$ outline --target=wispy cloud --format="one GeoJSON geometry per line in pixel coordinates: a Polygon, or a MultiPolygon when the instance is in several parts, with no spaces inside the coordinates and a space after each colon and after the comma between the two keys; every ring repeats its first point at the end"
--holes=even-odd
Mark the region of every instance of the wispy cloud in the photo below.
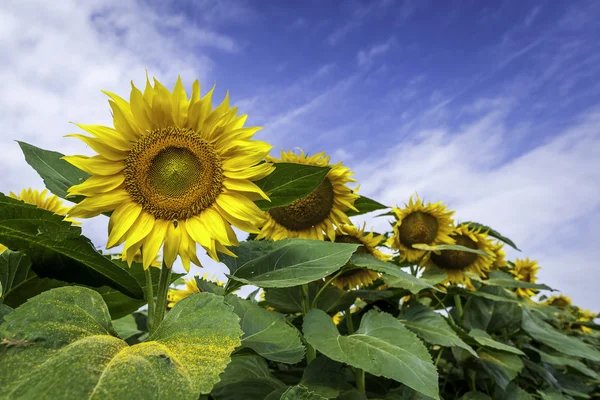
{"type": "Polygon", "coordinates": [[[375,0],[364,3],[345,3],[350,5],[350,15],[344,23],[327,36],[326,42],[332,46],[337,44],[349,33],[361,27],[368,19],[386,9],[394,3],[393,0],[375,0]]]}
{"type": "Polygon", "coordinates": [[[379,44],[373,46],[367,50],[362,50],[357,53],[357,61],[359,66],[367,66],[371,64],[376,56],[385,54],[387,52],[395,45],[397,44],[395,37],[390,37],[386,42],[379,44]]]}

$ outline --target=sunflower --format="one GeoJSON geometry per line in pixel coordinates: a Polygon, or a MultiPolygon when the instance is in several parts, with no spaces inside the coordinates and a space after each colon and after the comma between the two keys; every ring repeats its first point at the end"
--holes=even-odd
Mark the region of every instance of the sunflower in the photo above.
{"type": "MultiPolygon", "coordinates": [[[[176,303],[195,293],[200,293],[201,291],[198,286],[195,278],[191,278],[189,279],[184,279],[185,288],[181,289],[170,289],[168,293],[167,298],[168,303],[167,306],[170,310],[176,303]]],[[[223,286],[225,284],[215,279],[208,279],[208,272],[200,279],[206,280],[208,282],[214,283],[219,286],[223,286]]]]}
{"type": "Polygon", "coordinates": [[[414,195],[409,200],[409,204],[403,209],[393,207],[392,211],[395,215],[397,219],[393,227],[393,236],[389,238],[386,244],[400,252],[399,256],[401,261],[415,262],[419,260],[425,255],[426,251],[413,248],[412,245],[417,244],[436,245],[442,243],[452,244],[454,240],[449,236],[453,229],[453,219],[451,218],[454,212],[447,210],[445,205],[440,202],[433,204],[429,203],[425,205],[418,196],[414,195]],[[416,196],[416,202],[412,199],[416,196]]]}
{"type": "Polygon", "coordinates": [[[288,238],[305,238],[319,240],[324,240],[324,232],[332,242],[335,238],[335,227],[344,224],[350,224],[350,220],[344,212],[351,209],[357,211],[353,204],[359,196],[346,186],[349,182],[357,182],[351,178],[352,173],[347,167],[343,167],[341,163],[329,165],[330,157],[321,152],[309,157],[305,155],[303,151],[298,155],[290,151],[286,153],[282,150],[280,159],[269,157],[268,160],[277,163],[283,162],[319,166],[327,166],[331,168],[323,182],[306,197],[296,200],[288,206],[271,208],[266,214],[266,220],[257,239],[267,238],[273,240],[278,240],[288,238]]]}
{"type": "Polygon", "coordinates": [[[504,245],[504,244],[498,241],[491,243],[491,247],[493,252],[495,256],[495,259],[492,265],[492,269],[498,269],[508,265],[507,261],[506,260],[506,254],[503,249],[504,245]]]}
{"type": "MultiPolygon", "coordinates": [[[[344,224],[337,227],[335,234],[335,242],[342,243],[361,244],[356,251],[357,254],[369,254],[378,259],[384,261],[388,260],[393,256],[384,254],[376,248],[382,242],[383,235],[374,236],[373,231],[365,235],[365,225],[361,230],[353,225],[346,225],[344,224]]],[[[377,279],[380,275],[379,273],[365,269],[353,269],[344,272],[331,283],[340,289],[362,287],[368,285],[377,279]]]]}
{"type": "Polygon", "coordinates": [[[560,295],[553,296],[549,298],[544,302],[542,304],[556,307],[560,308],[564,308],[568,307],[572,305],[572,300],[568,297],[562,294],[560,295]]]}
{"type": "Polygon", "coordinates": [[[179,77],[172,93],[155,79],[153,87],[147,79],[144,94],[132,84],[130,103],[113,93],[105,92],[109,97],[115,129],[97,125],[76,125],[93,136],[71,135],[82,140],[99,154],[93,157],[79,156],[65,156],[66,161],[92,175],[84,182],[69,188],[68,195],[79,195],[87,197],[71,209],[70,216],[88,218],[111,211],[107,249],[125,243],[124,252],[128,260],[133,259],[138,250],[142,249],[144,268],[148,268],[164,243],[163,262],[170,268],[179,254],[186,271],[191,261],[197,264],[196,243],[200,244],[214,260],[218,260],[217,251],[234,256],[225,246],[235,246],[239,244],[231,225],[248,232],[258,233],[258,228],[264,219],[262,211],[251,201],[259,197],[269,199],[253,182],[269,174],[274,169],[270,163],[259,164],[273,147],[265,142],[250,140],[259,127],[242,128],[247,116],[236,116],[238,107],[230,108],[228,93],[220,105],[212,110],[213,88],[201,99],[198,80],[192,86],[192,97],[188,99],[179,77]]]}
{"type": "MultiPolygon", "coordinates": [[[[514,275],[517,280],[524,282],[531,283],[535,283],[537,280],[537,272],[540,268],[535,260],[531,260],[527,258],[523,260],[519,259],[515,260],[514,268],[510,270],[511,274],[514,275]]],[[[516,292],[519,296],[528,297],[533,297],[536,293],[535,291],[529,288],[517,288],[516,292]]]]}
{"type": "MultiPolygon", "coordinates": [[[[591,312],[593,311],[579,309],[578,311],[578,315],[577,322],[581,322],[585,323],[589,322],[593,322],[596,317],[597,317],[597,313],[591,312]]],[[[587,333],[591,333],[593,330],[589,327],[581,325],[579,325],[579,328],[582,332],[587,333]]]]}
{"type": "Polygon", "coordinates": [[[476,250],[480,250],[488,254],[487,256],[475,253],[456,250],[449,250],[437,252],[427,252],[421,263],[426,269],[431,268],[436,268],[444,272],[448,275],[448,282],[454,284],[461,283],[467,286],[471,285],[470,279],[465,274],[465,272],[471,272],[483,277],[488,273],[496,257],[492,249],[492,243],[487,237],[487,232],[481,232],[481,228],[471,228],[467,225],[462,225],[455,228],[449,236],[456,244],[476,250]]]}
{"type": "MultiPolygon", "coordinates": [[[[143,259],[141,251],[139,251],[134,255],[133,259],[128,260],[125,254],[121,254],[116,256],[116,258],[121,260],[127,262],[130,268],[133,262],[139,263],[143,263],[143,259]]],[[[161,267],[161,263],[159,255],[157,255],[153,262],[152,262],[150,266],[153,267],[159,268],[161,267]]]]}
{"type": "MultiPolygon", "coordinates": [[[[57,196],[53,195],[46,197],[48,192],[46,189],[41,192],[30,188],[28,189],[23,189],[18,197],[12,190],[9,194],[12,199],[20,200],[28,204],[34,205],[39,208],[44,209],[58,215],[65,216],[69,211],[69,207],[63,206],[63,202],[57,196]]],[[[79,225],[80,223],[69,218],[62,219],[75,225],[79,225]]],[[[0,244],[0,254],[7,250],[6,246],[0,244]]]]}

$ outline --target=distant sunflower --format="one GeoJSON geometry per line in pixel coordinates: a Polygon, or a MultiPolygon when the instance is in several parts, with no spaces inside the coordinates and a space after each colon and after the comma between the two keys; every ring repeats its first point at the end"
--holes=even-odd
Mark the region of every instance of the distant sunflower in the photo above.
{"type": "MultiPolygon", "coordinates": [[[[597,317],[597,313],[591,312],[593,311],[579,309],[578,311],[578,315],[577,322],[582,322],[586,323],[589,322],[593,322],[596,317],[597,317]]],[[[581,325],[579,325],[579,328],[582,332],[587,333],[591,333],[592,329],[589,327],[581,325]]]]}
{"type": "MultiPolygon", "coordinates": [[[[185,284],[185,288],[181,289],[170,289],[168,293],[167,298],[168,303],[167,306],[169,309],[174,307],[175,304],[180,301],[195,293],[200,293],[201,291],[198,286],[195,278],[190,278],[188,279],[184,279],[185,284]]],[[[208,273],[206,273],[201,279],[205,280],[209,282],[214,283],[219,286],[223,286],[225,284],[215,279],[208,279],[208,273]]]]}
{"type": "MultiPolygon", "coordinates": [[[[527,258],[523,260],[516,258],[514,268],[509,271],[513,274],[517,280],[524,282],[531,283],[535,283],[537,280],[537,272],[540,268],[535,260],[531,260],[527,258]]],[[[528,297],[533,297],[536,293],[535,291],[529,288],[517,288],[516,292],[519,296],[528,297]]]]}
{"type": "Polygon", "coordinates": [[[435,252],[427,252],[421,264],[428,268],[436,268],[444,272],[448,275],[448,281],[453,284],[462,283],[468,286],[472,284],[464,272],[471,272],[483,277],[488,273],[495,259],[495,255],[493,251],[491,242],[487,237],[487,233],[481,232],[481,228],[470,228],[466,225],[462,225],[455,228],[449,237],[454,240],[456,245],[460,245],[475,250],[480,250],[488,254],[487,256],[475,253],[455,250],[450,250],[435,252]]]}
{"type": "Polygon", "coordinates": [[[560,295],[553,296],[549,298],[544,302],[542,304],[556,307],[560,308],[564,308],[568,307],[572,305],[572,300],[568,297],[564,295],[560,294],[560,295]]]}
{"type": "Polygon", "coordinates": [[[495,259],[492,265],[492,269],[498,269],[508,265],[506,258],[506,254],[503,249],[504,245],[504,244],[498,241],[496,241],[491,244],[491,248],[493,252],[495,255],[495,259]]]}
{"type": "Polygon", "coordinates": [[[419,196],[411,196],[408,205],[404,208],[393,207],[392,211],[395,215],[397,219],[393,227],[393,236],[388,239],[387,245],[399,251],[400,261],[404,261],[413,262],[418,261],[425,255],[426,251],[413,248],[412,245],[417,244],[435,245],[443,243],[452,244],[454,240],[449,236],[453,229],[453,221],[452,216],[455,212],[447,210],[445,205],[440,202],[432,204],[423,204],[419,196]],[[412,198],[416,197],[416,202],[412,198]]]}
{"type": "Polygon", "coordinates": [[[281,150],[281,160],[270,157],[267,160],[277,163],[293,163],[318,166],[329,166],[331,169],[321,184],[306,197],[296,200],[288,206],[271,208],[266,214],[267,218],[257,239],[267,238],[273,240],[279,240],[287,238],[303,238],[319,240],[323,240],[326,234],[333,241],[335,237],[335,227],[344,224],[351,224],[345,211],[357,209],[352,205],[359,196],[345,185],[356,180],[350,178],[353,173],[341,163],[329,164],[330,157],[323,153],[319,153],[309,157],[305,155],[303,151],[298,155],[291,151],[285,152],[281,150]]]}
{"type": "Polygon", "coordinates": [[[88,218],[111,211],[107,249],[125,243],[124,252],[127,260],[132,259],[142,248],[144,268],[148,268],[164,243],[163,260],[170,268],[179,254],[185,268],[189,271],[190,261],[196,262],[196,243],[200,244],[214,260],[218,260],[217,252],[233,255],[225,246],[235,246],[239,244],[231,225],[248,232],[258,233],[258,227],[264,221],[263,212],[251,201],[257,197],[268,198],[253,182],[269,174],[274,169],[270,163],[259,164],[273,147],[263,141],[250,140],[259,127],[243,128],[247,115],[237,116],[237,107],[230,108],[228,93],[220,105],[213,110],[212,105],[213,88],[201,99],[198,80],[192,86],[192,97],[188,99],[179,77],[172,93],[155,79],[153,88],[148,80],[143,94],[132,84],[130,103],[112,93],[106,92],[112,109],[115,129],[97,125],[77,125],[93,136],[77,134],[67,135],[79,138],[99,154],[93,157],[79,156],[65,156],[65,160],[93,176],[69,189],[69,195],[79,195],[87,197],[71,209],[70,216],[88,218]]]}
{"type": "MultiPolygon", "coordinates": [[[[365,233],[365,225],[361,230],[353,225],[340,225],[335,232],[335,242],[342,243],[361,244],[356,251],[357,254],[369,254],[378,259],[385,261],[389,260],[393,256],[384,254],[376,248],[382,242],[383,235],[374,236],[374,232],[365,233]]],[[[353,269],[343,273],[332,282],[333,285],[341,289],[367,286],[378,278],[380,274],[376,272],[365,269],[353,269]]]]}
{"type": "MultiPolygon", "coordinates": [[[[34,205],[39,208],[49,211],[61,216],[65,216],[69,211],[69,207],[63,206],[63,202],[57,196],[53,195],[46,197],[48,192],[46,189],[41,192],[30,188],[28,189],[23,189],[18,196],[14,193],[10,191],[9,196],[14,199],[20,200],[28,204],[34,205]]],[[[70,218],[64,218],[64,221],[69,222],[75,225],[79,225],[80,223],[70,218]]],[[[6,246],[0,244],[0,254],[7,250],[6,246]]]]}

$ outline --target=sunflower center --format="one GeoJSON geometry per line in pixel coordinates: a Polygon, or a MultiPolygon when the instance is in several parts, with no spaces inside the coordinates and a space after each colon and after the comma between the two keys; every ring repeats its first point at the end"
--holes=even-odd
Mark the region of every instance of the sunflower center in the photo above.
{"type": "Polygon", "coordinates": [[[408,248],[412,248],[412,245],[420,243],[429,244],[435,240],[438,230],[438,222],[435,217],[428,213],[417,211],[411,213],[404,218],[399,228],[399,238],[401,243],[408,248]]]}
{"type": "Polygon", "coordinates": [[[366,247],[360,240],[353,236],[347,235],[339,235],[335,237],[335,242],[339,243],[360,244],[362,245],[360,246],[359,246],[355,252],[355,254],[370,254],[370,253],[366,247]]]}
{"type": "MultiPolygon", "coordinates": [[[[454,250],[440,251],[442,253],[438,255],[432,252],[431,257],[432,261],[441,269],[448,270],[454,270],[464,271],[478,258],[476,253],[454,250]]],[[[461,235],[456,236],[452,235],[450,236],[456,240],[456,245],[460,245],[474,250],[478,249],[476,242],[475,242],[467,236],[461,235]]]]}
{"type": "Polygon", "coordinates": [[[328,216],[333,206],[334,200],[334,194],[333,185],[326,177],[321,184],[306,197],[296,200],[290,205],[283,207],[270,208],[269,213],[274,220],[281,225],[290,230],[303,230],[308,229],[324,221],[328,216]]]}
{"type": "Polygon", "coordinates": [[[142,206],[144,210],[158,219],[169,220],[186,219],[199,213],[212,205],[222,190],[224,177],[220,158],[212,145],[192,130],[173,127],[168,127],[152,131],[143,136],[134,144],[129,156],[125,161],[125,188],[135,201],[142,206]]]}

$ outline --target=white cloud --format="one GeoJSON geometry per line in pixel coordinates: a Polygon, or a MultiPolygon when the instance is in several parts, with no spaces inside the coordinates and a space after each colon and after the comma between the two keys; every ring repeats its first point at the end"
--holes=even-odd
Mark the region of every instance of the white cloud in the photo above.
{"type": "Polygon", "coordinates": [[[357,53],[357,61],[359,66],[363,66],[370,65],[372,62],[374,57],[387,53],[397,42],[393,36],[384,43],[372,46],[369,50],[362,50],[357,53]]]}
{"type": "Polygon", "coordinates": [[[394,3],[393,0],[378,0],[365,3],[367,4],[359,3],[353,3],[350,15],[346,21],[339,27],[332,32],[326,39],[328,44],[333,46],[339,43],[346,35],[362,26],[367,20],[389,8],[394,3]]]}

